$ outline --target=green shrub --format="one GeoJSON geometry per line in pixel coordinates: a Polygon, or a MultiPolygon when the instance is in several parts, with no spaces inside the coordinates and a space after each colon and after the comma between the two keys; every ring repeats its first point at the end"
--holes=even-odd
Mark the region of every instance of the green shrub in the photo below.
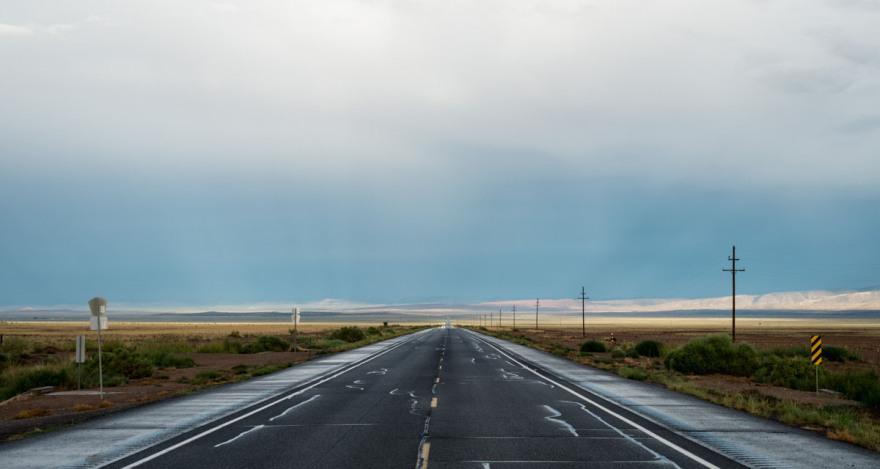
{"type": "Polygon", "coordinates": [[[606,352],[606,348],[603,342],[593,340],[584,342],[581,346],[580,351],[583,353],[602,353],[606,352]]]}
{"type": "Polygon", "coordinates": [[[621,359],[625,358],[626,354],[624,351],[618,348],[616,348],[611,351],[611,357],[615,359],[621,359]]]}
{"type": "Polygon", "coordinates": [[[259,336],[257,343],[266,351],[270,351],[283,352],[289,350],[290,346],[288,342],[281,338],[276,336],[259,336]]]}
{"type": "Polygon", "coordinates": [[[203,385],[211,382],[216,381],[222,378],[221,374],[215,371],[211,370],[207,370],[198,373],[192,380],[191,383],[198,385],[203,385]]]}
{"type": "MultiPolygon", "coordinates": [[[[806,358],[800,357],[783,357],[776,355],[767,354],[763,358],[760,365],[755,371],[753,375],[753,379],[758,382],[800,390],[811,390],[815,389],[815,371],[814,366],[806,358]]],[[[819,371],[824,373],[824,369],[819,371]]]]}
{"type": "Polygon", "coordinates": [[[640,368],[624,366],[617,370],[617,373],[624,378],[642,381],[646,380],[648,377],[647,373],[642,369],[640,368]]]}
{"type": "Polygon", "coordinates": [[[213,341],[202,345],[197,348],[197,352],[202,353],[223,353],[228,351],[225,346],[225,342],[213,341]]]}
{"type": "Polygon", "coordinates": [[[574,351],[571,348],[557,344],[552,344],[550,351],[550,353],[559,356],[566,357],[574,351]]]}
{"type": "Polygon", "coordinates": [[[340,340],[351,343],[360,341],[366,338],[364,331],[357,327],[353,326],[346,326],[331,332],[328,336],[328,338],[333,339],[340,340]]]}
{"type": "Polygon", "coordinates": [[[367,330],[367,334],[370,335],[382,335],[382,331],[379,328],[375,327],[369,327],[367,330]]]}
{"type": "Polygon", "coordinates": [[[843,347],[831,346],[823,346],[823,350],[822,357],[826,360],[835,362],[854,361],[860,361],[861,359],[858,355],[843,347]]]}
{"type": "Polygon", "coordinates": [[[0,375],[0,400],[4,400],[34,388],[46,386],[66,387],[75,382],[76,378],[70,364],[62,365],[43,365],[23,367],[10,367],[0,375]]]}
{"type": "Polygon", "coordinates": [[[872,370],[867,371],[848,372],[829,374],[820,381],[820,385],[824,386],[844,394],[847,398],[861,402],[869,407],[880,408],[880,377],[872,370]]]}
{"type": "Polygon", "coordinates": [[[646,340],[640,342],[635,346],[635,350],[640,356],[651,357],[660,357],[662,353],[663,349],[663,344],[660,342],[652,340],[646,340]]]}
{"type": "Polygon", "coordinates": [[[757,367],[759,362],[757,352],[750,346],[746,344],[733,344],[728,336],[719,335],[694,339],[687,344],[675,350],[667,355],[665,363],[667,368],[684,373],[693,374],[705,374],[720,373],[738,376],[749,376],[757,367]]]}
{"type": "Polygon", "coordinates": [[[31,345],[23,338],[6,336],[2,345],[0,345],[0,354],[2,354],[4,358],[3,363],[0,363],[0,369],[5,365],[17,365],[21,364],[30,357],[31,345]]]}
{"type": "Polygon", "coordinates": [[[252,376],[261,376],[275,372],[286,368],[288,366],[279,364],[269,365],[262,366],[257,368],[252,371],[252,376]]]}
{"type": "Polygon", "coordinates": [[[793,346],[789,347],[780,347],[774,348],[766,352],[764,352],[768,355],[774,355],[780,357],[809,357],[809,348],[805,346],[793,346]]]}
{"type": "Polygon", "coordinates": [[[313,342],[312,348],[322,351],[331,352],[341,348],[347,344],[345,341],[337,339],[320,339],[313,342]]]}
{"type": "Polygon", "coordinates": [[[243,346],[242,342],[239,340],[227,338],[223,342],[222,347],[223,351],[227,353],[242,353],[241,350],[243,346]]]}
{"type": "Polygon", "coordinates": [[[149,352],[147,356],[154,366],[160,368],[189,368],[195,366],[194,361],[190,358],[163,351],[149,352]]]}
{"type": "MultiPolygon", "coordinates": [[[[148,358],[136,352],[132,349],[124,347],[115,347],[103,353],[103,369],[106,376],[119,375],[128,379],[136,379],[152,376],[154,369],[153,365],[148,358]]],[[[97,369],[98,361],[97,354],[93,354],[87,363],[87,368],[97,369]]]]}

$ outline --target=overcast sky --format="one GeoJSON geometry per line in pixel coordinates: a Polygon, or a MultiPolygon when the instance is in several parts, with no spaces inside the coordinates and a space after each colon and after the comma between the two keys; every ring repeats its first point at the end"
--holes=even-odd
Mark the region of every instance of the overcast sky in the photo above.
{"type": "Polygon", "coordinates": [[[723,296],[730,280],[720,271],[734,242],[747,272],[738,279],[744,293],[880,286],[880,0],[596,1],[142,1],[4,2],[0,19],[0,305],[79,304],[97,294],[129,303],[222,304],[343,298],[358,301],[473,301],[523,297],[574,297],[583,284],[595,298],[723,296]]]}

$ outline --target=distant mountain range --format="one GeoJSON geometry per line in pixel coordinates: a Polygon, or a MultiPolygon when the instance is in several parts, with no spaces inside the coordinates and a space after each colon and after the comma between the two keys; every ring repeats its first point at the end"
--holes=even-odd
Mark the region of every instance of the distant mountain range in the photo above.
{"type": "MultiPolygon", "coordinates": [[[[502,310],[509,313],[515,304],[520,312],[534,311],[535,299],[505,300],[455,304],[434,303],[382,304],[359,303],[342,300],[326,299],[316,302],[298,303],[313,321],[349,321],[354,314],[363,320],[411,321],[431,317],[455,316],[502,310]]],[[[823,291],[782,292],[759,295],[737,295],[737,309],[746,314],[750,312],[765,316],[787,316],[800,313],[808,315],[822,313],[864,317],[873,317],[880,313],[880,289],[839,292],[823,291]]],[[[122,320],[185,320],[208,321],[274,320],[287,321],[292,302],[287,304],[269,303],[245,305],[225,305],[176,307],[172,306],[115,304],[111,301],[111,313],[122,320]]],[[[731,297],[687,299],[631,299],[586,301],[586,311],[591,314],[630,315],[650,315],[660,313],[671,313],[692,316],[706,315],[711,316],[730,309],[731,297]]],[[[78,320],[87,315],[85,304],[81,307],[63,306],[52,307],[20,306],[0,308],[0,320],[78,320]]],[[[576,299],[540,299],[541,313],[562,315],[580,313],[582,304],[576,299]]]]}

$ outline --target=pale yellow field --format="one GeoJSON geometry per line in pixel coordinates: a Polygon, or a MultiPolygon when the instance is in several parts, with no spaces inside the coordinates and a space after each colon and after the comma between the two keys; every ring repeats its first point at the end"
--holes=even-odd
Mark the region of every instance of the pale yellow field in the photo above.
{"type": "MultiPolygon", "coordinates": [[[[234,330],[243,335],[258,335],[262,334],[285,335],[294,327],[291,323],[218,323],[196,322],[191,323],[175,322],[111,322],[108,330],[102,331],[102,335],[110,339],[135,336],[175,335],[182,336],[216,337],[225,336],[234,330]]],[[[19,336],[66,337],[82,334],[96,335],[96,331],[90,331],[87,322],[6,322],[0,323],[0,334],[19,336]]],[[[305,323],[298,326],[299,332],[306,333],[315,332],[353,325],[361,327],[377,326],[377,323],[305,323]]]]}

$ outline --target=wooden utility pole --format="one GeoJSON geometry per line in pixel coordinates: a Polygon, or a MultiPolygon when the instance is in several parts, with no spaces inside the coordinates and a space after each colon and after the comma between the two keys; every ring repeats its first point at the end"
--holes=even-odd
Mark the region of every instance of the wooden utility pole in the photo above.
{"type": "Polygon", "coordinates": [[[731,272],[732,278],[732,341],[736,342],[736,300],[736,272],[745,272],[745,269],[736,269],[736,262],[740,260],[740,259],[736,257],[736,248],[734,244],[732,247],[732,254],[727,258],[731,263],[731,267],[728,269],[721,269],[726,272],[731,272]]]}
{"type": "Polygon", "coordinates": [[[586,337],[585,330],[585,300],[590,298],[586,296],[585,287],[582,286],[582,290],[581,294],[579,298],[582,302],[582,337],[586,337]]]}
{"type": "Polygon", "coordinates": [[[536,299],[535,308],[536,306],[535,313],[535,329],[538,330],[539,328],[538,318],[539,304],[539,300],[537,297],[536,299]]]}

